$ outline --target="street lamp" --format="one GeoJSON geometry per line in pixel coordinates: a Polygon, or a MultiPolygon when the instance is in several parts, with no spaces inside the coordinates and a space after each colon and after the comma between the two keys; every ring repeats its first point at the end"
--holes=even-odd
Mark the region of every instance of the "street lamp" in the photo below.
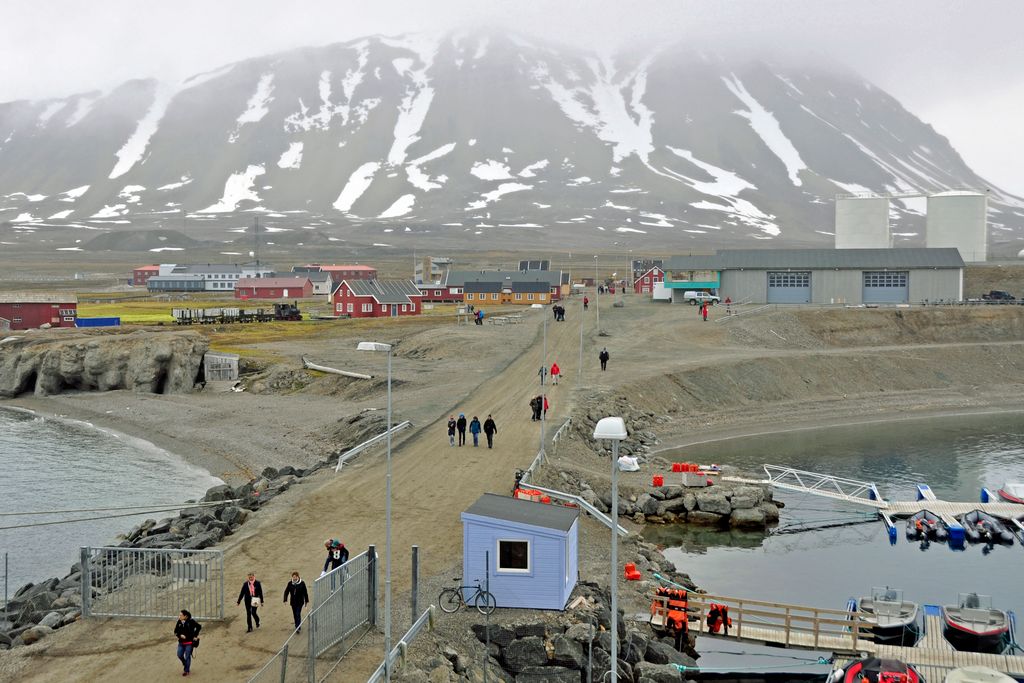
{"type": "Polygon", "coordinates": [[[628,436],[624,421],[621,417],[607,417],[601,419],[595,427],[593,437],[597,440],[612,440],[612,488],[611,496],[612,500],[611,513],[612,526],[611,531],[612,540],[611,551],[611,683],[617,683],[617,652],[618,648],[617,623],[617,587],[618,571],[617,562],[618,540],[618,503],[617,480],[619,443],[628,436]]]}
{"type": "Polygon", "coordinates": [[[385,681],[390,682],[391,622],[391,482],[392,478],[391,455],[391,439],[392,405],[391,395],[392,379],[391,361],[392,357],[392,344],[373,342],[359,342],[357,346],[358,351],[387,352],[387,411],[386,442],[386,513],[385,566],[385,650],[384,665],[385,681]]]}
{"type": "Polygon", "coordinates": [[[596,311],[596,330],[599,337],[601,331],[600,324],[600,287],[598,283],[598,255],[594,255],[595,263],[595,277],[594,279],[595,283],[596,299],[595,303],[596,311]]]}

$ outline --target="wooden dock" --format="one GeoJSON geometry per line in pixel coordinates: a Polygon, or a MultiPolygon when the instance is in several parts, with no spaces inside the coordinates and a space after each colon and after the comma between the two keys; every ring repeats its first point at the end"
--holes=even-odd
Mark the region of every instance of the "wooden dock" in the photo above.
{"type": "Polygon", "coordinates": [[[1024,656],[988,654],[955,650],[943,635],[943,623],[937,607],[926,608],[923,637],[912,647],[879,644],[869,639],[873,622],[860,613],[704,594],[690,593],[689,606],[693,614],[700,614],[699,636],[735,640],[766,645],[831,652],[839,665],[844,666],[865,656],[896,659],[915,666],[928,681],[941,681],[950,670],[968,666],[985,666],[1015,677],[1024,677],[1024,656]],[[728,605],[732,625],[728,632],[708,633],[707,614],[712,603],[728,605]]]}

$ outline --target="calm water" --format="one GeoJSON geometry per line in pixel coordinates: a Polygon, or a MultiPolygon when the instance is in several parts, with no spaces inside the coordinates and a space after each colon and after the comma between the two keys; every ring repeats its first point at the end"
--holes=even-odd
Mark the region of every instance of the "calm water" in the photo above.
{"type": "MultiPolygon", "coordinates": [[[[923,603],[944,604],[954,602],[958,592],[972,591],[992,595],[994,605],[1024,615],[1024,546],[997,546],[986,554],[978,544],[956,553],[943,544],[933,544],[926,550],[906,540],[900,524],[898,543],[891,547],[883,524],[876,523],[782,534],[701,532],[680,527],[652,527],[646,535],[649,540],[667,545],[666,555],[705,589],[714,593],[842,609],[848,597],[869,594],[872,586],[902,587],[907,598],[923,603]]],[[[1024,413],[906,421],[802,431],[722,441],[687,448],[668,459],[725,463],[758,470],[764,462],[876,482],[886,499],[914,500],[918,483],[928,483],[940,499],[977,502],[982,485],[994,491],[1007,479],[1024,480],[1024,413]]],[[[853,519],[863,509],[808,495],[776,491],[776,497],[786,503],[780,526],[792,528],[807,523],[853,519]]],[[[698,649],[761,651],[736,644],[705,641],[698,649]]],[[[703,664],[730,663],[730,657],[722,655],[701,660],[703,664]]]]}
{"type": "Polygon", "coordinates": [[[5,527],[62,519],[105,516],[104,520],[0,530],[0,582],[3,578],[2,553],[9,553],[9,588],[11,593],[26,582],[64,575],[78,558],[80,545],[106,545],[146,517],[163,518],[173,513],[160,513],[114,518],[123,512],[102,512],[39,516],[9,515],[16,512],[177,503],[200,496],[207,488],[222,482],[205,471],[192,467],[181,459],[146,442],[95,428],[85,423],[46,418],[22,411],[0,409],[0,514],[0,526],[5,527]]]}

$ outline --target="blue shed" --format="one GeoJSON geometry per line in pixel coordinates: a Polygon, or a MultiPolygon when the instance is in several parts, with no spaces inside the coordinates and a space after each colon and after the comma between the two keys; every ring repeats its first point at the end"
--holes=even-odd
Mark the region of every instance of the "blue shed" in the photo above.
{"type": "Polygon", "coordinates": [[[489,586],[498,607],[509,607],[563,610],[578,579],[578,509],[529,501],[493,494],[485,494],[461,515],[464,533],[463,585],[485,584],[485,553],[489,550],[489,586]]]}

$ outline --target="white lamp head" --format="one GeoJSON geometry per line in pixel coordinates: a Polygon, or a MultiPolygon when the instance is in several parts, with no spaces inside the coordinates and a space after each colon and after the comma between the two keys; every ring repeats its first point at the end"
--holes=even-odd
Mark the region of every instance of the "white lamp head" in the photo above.
{"type": "Polygon", "coordinates": [[[362,351],[372,351],[385,352],[390,351],[392,347],[390,344],[374,342],[359,342],[357,346],[357,350],[362,351]]]}
{"type": "Polygon", "coordinates": [[[595,427],[593,435],[594,439],[603,439],[622,440],[628,437],[624,421],[621,417],[607,417],[601,419],[595,427]]]}

